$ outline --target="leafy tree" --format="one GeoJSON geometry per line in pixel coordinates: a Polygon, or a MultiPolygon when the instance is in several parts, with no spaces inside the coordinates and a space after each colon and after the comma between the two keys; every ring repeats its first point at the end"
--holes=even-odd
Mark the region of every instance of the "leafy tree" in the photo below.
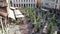
{"type": "Polygon", "coordinates": [[[53,34],[54,30],[55,22],[56,18],[54,14],[53,17],[52,16],[50,24],[49,27],[50,25],[49,34],[53,34]]]}

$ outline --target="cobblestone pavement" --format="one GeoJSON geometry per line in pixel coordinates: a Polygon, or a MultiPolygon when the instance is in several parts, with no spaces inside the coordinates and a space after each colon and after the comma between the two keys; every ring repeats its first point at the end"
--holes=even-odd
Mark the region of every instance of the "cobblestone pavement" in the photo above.
{"type": "Polygon", "coordinates": [[[18,25],[9,25],[6,30],[7,34],[21,34],[20,30],[20,26],[18,25]]]}
{"type": "Polygon", "coordinates": [[[19,25],[11,24],[13,25],[9,25],[6,29],[7,34],[29,34],[31,27],[31,25],[29,24],[23,24],[19,25]]]}
{"type": "Polygon", "coordinates": [[[20,28],[21,34],[30,34],[31,29],[32,31],[31,24],[24,24],[19,26],[21,27],[20,28]]]}

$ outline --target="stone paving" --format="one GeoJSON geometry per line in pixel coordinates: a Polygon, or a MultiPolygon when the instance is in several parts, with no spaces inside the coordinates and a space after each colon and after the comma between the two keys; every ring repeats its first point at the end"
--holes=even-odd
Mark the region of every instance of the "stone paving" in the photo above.
{"type": "Polygon", "coordinates": [[[18,25],[9,25],[6,30],[7,34],[21,34],[20,30],[20,26],[18,25]]]}
{"type": "Polygon", "coordinates": [[[31,25],[29,24],[23,24],[19,25],[11,24],[13,25],[9,25],[6,29],[7,34],[30,34],[31,25]]]}

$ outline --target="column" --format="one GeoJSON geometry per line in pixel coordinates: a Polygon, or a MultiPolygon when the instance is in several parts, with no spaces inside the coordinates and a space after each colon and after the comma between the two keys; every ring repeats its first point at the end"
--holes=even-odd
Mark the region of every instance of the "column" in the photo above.
{"type": "Polygon", "coordinates": [[[23,6],[24,8],[24,3],[23,6]]]}
{"type": "Polygon", "coordinates": [[[5,17],[5,28],[6,34],[8,34],[7,30],[6,32],[7,22],[7,17],[5,17]]]}
{"type": "Polygon", "coordinates": [[[12,7],[14,7],[14,3],[12,3],[12,7]]]}
{"type": "Polygon", "coordinates": [[[26,8],[26,4],[25,2],[25,6],[26,8]]]}
{"type": "Polygon", "coordinates": [[[30,6],[31,8],[31,4],[30,2],[30,6]]]}
{"type": "Polygon", "coordinates": [[[7,17],[5,17],[5,27],[7,22],[7,17]]]}
{"type": "Polygon", "coordinates": [[[19,8],[19,4],[18,2],[18,6],[19,8]]]}

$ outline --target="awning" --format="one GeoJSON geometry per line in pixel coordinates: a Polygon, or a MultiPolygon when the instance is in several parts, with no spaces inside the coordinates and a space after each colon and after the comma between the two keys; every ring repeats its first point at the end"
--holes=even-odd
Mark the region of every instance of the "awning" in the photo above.
{"type": "Polygon", "coordinates": [[[12,10],[9,10],[8,13],[8,17],[9,17],[15,20],[15,18],[14,14],[12,10]]]}
{"type": "Polygon", "coordinates": [[[14,7],[10,7],[10,9],[17,9],[14,7]]]}
{"type": "Polygon", "coordinates": [[[18,10],[14,10],[14,11],[13,13],[13,10],[10,9],[8,12],[8,17],[9,17],[15,20],[15,17],[18,18],[24,17],[24,15],[22,15],[22,13],[18,10]],[[14,13],[15,12],[16,17],[15,15],[14,17],[14,13]]]}
{"type": "Polygon", "coordinates": [[[24,17],[24,15],[22,15],[21,11],[17,10],[15,10],[16,18],[24,17]]]}

